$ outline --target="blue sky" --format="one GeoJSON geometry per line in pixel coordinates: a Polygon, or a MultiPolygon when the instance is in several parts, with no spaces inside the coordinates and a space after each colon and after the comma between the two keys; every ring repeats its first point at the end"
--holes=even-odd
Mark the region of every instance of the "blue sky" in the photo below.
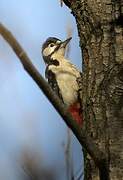
{"type": "MultiPolygon", "coordinates": [[[[39,89],[37,86],[24,70],[18,59],[6,42],[0,37],[0,80],[1,84],[0,93],[0,145],[0,154],[2,157],[2,162],[0,162],[0,166],[4,163],[9,170],[7,174],[6,174],[1,167],[0,174],[0,179],[6,180],[15,178],[17,179],[18,174],[12,166],[16,168],[16,159],[17,161],[19,152],[25,147],[34,151],[38,152],[43,161],[43,165],[47,167],[58,167],[62,169],[62,174],[61,179],[65,179],[65,173],[64,150],[63,145],[66,141],[67,127],[47,99],[39,89]]],[[[0,18],[2,23],[8,27],[26,51],[34,64],[43,76],[44,75],[45,67],[41,55],[41,47],[43,42],[50,36],[54,36],[64,40],[67,35],[66,30],[69,23],[72,28],[73,34],[72,36],[70,57],[71,61],[81,70],[81,53],[79,47],[79,41],[77,33],[76,24],[74,18],[67,7],[63,6],[61,9],[59,0],[46,0],[41,2],[40,0],[23,0],[19,1],[11,0],[1,0],[0,11],[0,18]]],[[[79,169],[82,164],[81,153],[81,148],[78,142],[74,136],[72,136],[72,149],[75,173],[79,169]]]]}

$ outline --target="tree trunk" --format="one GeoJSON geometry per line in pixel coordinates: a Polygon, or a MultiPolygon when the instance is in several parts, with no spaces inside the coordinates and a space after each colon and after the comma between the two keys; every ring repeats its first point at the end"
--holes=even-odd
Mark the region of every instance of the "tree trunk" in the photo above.
{"type": "MultiPolygon", "coordinates": [[[[88,133],[94,140],[99,147],[105,154],[107,158],[107,163],[109,170],[109,176],[111,180],[119,180],[123,179],[123,0],[69,0],[64,0],[65,4],[71,9],[76,21],[78,29],[78,33],[80,37],[80,46],[82,51],[83,61],[82,99],[84,118],[84,127],[88,133]]],[[[85,175],[85,179],[94,180],[98,180],[99,178],[98,170],[94,163],[92,159],[87,154],[85,164],[86,168],[85,175]]],[[[105,173],[104,178],[105,180],[105,173]]]]}

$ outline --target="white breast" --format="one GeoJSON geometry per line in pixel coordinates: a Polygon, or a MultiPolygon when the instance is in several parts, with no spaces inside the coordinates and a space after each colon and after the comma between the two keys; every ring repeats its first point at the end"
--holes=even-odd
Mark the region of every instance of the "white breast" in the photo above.
{"type": "Polygon", "coordinates": [[[79,76],[80,78],[80,74],[79,72],[74,65],[73,65],[66,60],[62,61],[63,62],[59,61],[60,65],[58,66],[50,65],[49,68],[53,72],[55,73],[57,82],[60,89],[60,94],[61,92],[64,103],[68,106],[72,104],[77,101],[78,97],[78,87],[79,89],[78,85],[77,81],[76,81],[79,76]]]}
{"type": "Polygon", "coordinates": [[[69,75],[71,74],[62,73],[58,75],[57,78],[57,82],[59,86],[62,96],[63,100],[66,105],[68,105],[72,104],[77,101],[78,95],[77,96],[78,91],[77,93],[78,89],[78,85],[76,81],[76,77],[74,76],[69,75]]]}

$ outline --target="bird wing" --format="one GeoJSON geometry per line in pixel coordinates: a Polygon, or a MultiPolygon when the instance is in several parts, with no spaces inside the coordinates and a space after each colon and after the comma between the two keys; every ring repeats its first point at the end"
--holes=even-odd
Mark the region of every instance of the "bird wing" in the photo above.
{"type": "Polygon", "coordinates": [[[49,69],[49,66],[47,66],[45,72],[45,76],[48,81],[48,83],[53,90],[58,96],[62,101],[63,103],[63,98],[61,93],[60,90],[60,89],[57,82],[55,75],[55,73],[51,72],[53,71],[49,69]]]}

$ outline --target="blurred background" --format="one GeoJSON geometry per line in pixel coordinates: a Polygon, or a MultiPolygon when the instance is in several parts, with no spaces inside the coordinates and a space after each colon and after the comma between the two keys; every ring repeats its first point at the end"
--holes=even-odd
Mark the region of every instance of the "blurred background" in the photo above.
{"type": "MultiPolygon", "coordinates": [[[[0,180],[21,180],[25,179],[60,180],[71,180],[69,179],[77,180],[82,179],[82,175],[83,159],[81,146],[77,140],[58,114],[34,82],[24,70],[18,59],[6,42],[0,36],[0,180]]],[[[63,40],[67,37],[67,30],[68,24],[72,29],[72,38],[69,58],[81,71],[81,54],[79,46],[79,40],[75,20],[70,11],[65,5],[61,8],[59,0],[47,0],[43,1],[39,0],[23,0],[19,1],[13,0],[0,0],[0,20],[13,34],[23,47],[31,59],[33,63],[44,77],[45,67],[41,54],[41,48],[42,44],[48,37],[53,36],[63,40]]]]}

